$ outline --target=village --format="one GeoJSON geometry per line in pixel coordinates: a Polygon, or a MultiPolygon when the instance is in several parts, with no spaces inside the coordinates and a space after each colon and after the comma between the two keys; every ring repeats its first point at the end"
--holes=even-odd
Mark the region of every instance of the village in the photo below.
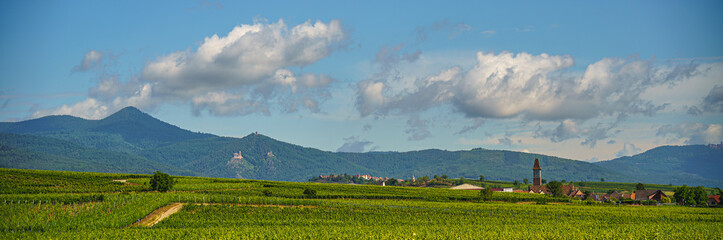
{"type": "MultiPolygon", "coordinates": [[[[534,159],[532,184],[523,189],[523,184],[518,181],[514,182],[512,187],[506,186],[502,188],[503,182],[495,181],[485,181],[484,176],[480,175],[479,181],[473,181],[462,178],[454,180],[445,175],[431,177],[425,176],[418,178],[414,176],[407,180],[384,177],[378,177],[367,174],[358,174],[354,175],[340,174],[321,175],[310,179],[311,182],[357,184],[372,184],[384,186],[430,187],[444,187],[455,190],[462,190],[481,191],[487,189],[492,192],[525,193],[544,194],[557,197],[567,197],[592,202],[617,204],[626,203],[631,204],[664,205],[682,204],[674,198],[674,194],[658,189],[647,189],[642,183],[638,183],[635,190],[619,192],[615,189],[600,193],[583,189],[573,183],[563,184],[566,182],[551,181],[544,184],[546,180],[542,179],[542,169],[538,159],[534,159]]],[[[714,206],[720,206],[720,193],[716,195],[708,195],[703,205],[714,206]]],[[[692,192],[694,188],[685,186],[681,188],[687,193],[692,192]]],[[[522,180],[527,185],[528,179],[522,180]]]]}

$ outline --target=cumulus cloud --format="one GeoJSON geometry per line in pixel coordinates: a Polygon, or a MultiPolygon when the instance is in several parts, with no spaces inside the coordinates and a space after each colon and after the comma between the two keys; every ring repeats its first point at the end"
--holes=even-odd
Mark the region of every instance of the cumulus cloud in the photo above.
{"type": "Polygon", "coordinates": [[[617,157],[630,156],[635,155],[641,152],[641,149],[634,146],[636,145],[629,143],[624,143],[623,149],[622,149],[615,154],[617,157]]]}
{"type": "Polygon", "coordinates": [[[580,126],[581,124],[573,120],[567,119],[560,122],[558,126],[552,129],[544,129],[539,123],[534,135],[535,138],[549,138],[551,142],[555,143],[565,141],[569,139],[573,139],[584,138],[580,145],[586,145],[593,149],[596,146],[598,141],[604,140],[610,138],[612,134],[611,133],[617,124],[612,124],[598,123],[593,126],[583,127],[580,126]]]}
{"type": "MultiPolygon", "coordinates": [[[[163,102],[190,103],[194,114],[198,115],[204,112],[221,116],[235,116],[256,113],[269,114],[276,107],[283,112],[294,112],[300,109],[307,109],[312,112],[318,112],[320,103],[330,98],[329,85],[335,81],[332,77],[322,74],[295,72],[291,70],[313,64],[346,44],[347,34],[337,19],[327,23],[311,20],[289,28],[282,19],[273,24],[260,19],[253,24],[234,27],[226,36],[213,35],[205,38],[195,50],[189,49],[168,54],[146,63],[139,76],[123,82],[115,77],[102,78],[96,87],[90,88],[88,99],[74,105],[39,111],[34,115],[76,113],[80,116],[92,118],[102,117],[102,112],[113,112],[126,106],[131,105],[150,111],[163,102]]],[[[88,69],[102,59],[102,53],[92,50],[77,69],[88,69]]]]}
{"type": "Polygon", "coordinates": [[[407,139],[413,141],[417,141],[425,139],[432,135],[428,129],[428,121],[422,119],[418,116],[411,116],[407,122],[408,128],[404,131],[409,135],[407,139]]]}
{"type": "Polygon", "coordinates": [[[723,141],[723,125],[719,124],[693,123],[680,123],[682,124],[670,125],[665,125],[658,128],[656,135],[664,137],[670,136],[675,139],[684,140],[685,144],[704,144],[717,143],[723,141]]]}
{"type": "Polygon", "coordinates": [[[355,152],[353,153],[365,152],[365,149],[373,145],[373,142],[368,141],[364,140],[361,140],[354,136],[346,138],[344,138],[345,143],[340,147],[337,150],[337,152],[355,152]]]}
{"type": "Polygon", "coordinates": [[[102,60],[104,56],[104,53],[96,50],[91,50],[85,54],[83,59],[80,63],[80,64],[73,67],[72,70],[74,72],[80,72],[89,70],[99,65],[99,64],[102,60]]]}
{"type": "MultiPolygon", "coordinates": [[[[315,86],[319,83],[329,83],[322,80],[298,82],[288,67],[302,67],[313,63],[331,54],[335,46],[346,37],[339,21],[334,20],[327,24],[320,21],[314,22],[308,21],[289,29],[282,19],[277,22],[269,24],[258,22],[252,25],[242,25],[236,27],[224,37],[214,35],[205,39],[195,52],[189,50],[176,52],[159,58],[147,64],[142,73],[142,79],[153,83],[158,86],[157,95],[185,98],[209,92],[241,87],[273,81],[284,86],[297,87],[306,87],[315,86]]],[[[265,91],[262,95],[270,94],[265,91]]]]}
{"type": "Polygon", "coordinates": [[[703,109],[706,111],[716,113],[723,113],[723,85],[716,85],[703,100],[703,109]]]}
{"type": "Polygon", "coordinates": [[[401,89],[392,89],[389,80],[379,79],[362,81],[358,85],[358,99],[357,106],[363,116],[374,114],[379,115],[422,111],[443,104],[452,106],[456,110],[472,118],[507,118],[522,117],[528,120],[558,121],[568,119],[578,119],[583,120],[603,116],[612,116],[623,118],[631,114],[652,115],[665,108],[666,104],[655,104],[640,98],[640,94],[651,86],[670,83],[695,73],[695,65],[676,66],[676,68],[654,67],[651,61],[635,59],[629,60],[606,58],[589,65],[582,74],[564,71],[574,65],[574,58],[564,55],[532,55],[524,52],[516,54],[505,52],[499,54],[479,52],[477,56],[477,63],[472,69],[466,70],[456,67],[445,69],[436,75],[424,77],[415,82],[413,88],[401,89]]]}

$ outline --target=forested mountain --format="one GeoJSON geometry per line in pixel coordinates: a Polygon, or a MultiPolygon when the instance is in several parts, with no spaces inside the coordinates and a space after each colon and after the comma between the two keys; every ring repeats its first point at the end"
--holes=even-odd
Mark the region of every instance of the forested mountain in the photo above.
{"type": "Polygon", "coordinates": [[[710,147],[701,145],[691,145],[687,146],[663,146],[652,149],[640,154],[628,157],[623,157],[608,161],[597,162],[596,165],[611,169],[615,169],[624,174],[628,175],[641,182],[648,182],[665,184],[669,183],[676,184],[702,185],[711,186],[723,186],[723,149],[710,147]]]}
{"type": "Polygon", "coordinates": [[[603,177],[608,181],[619,181],[686,184],[691,185],[721,186],[722,179],[715,172],[721,168],[721,150],[712,151],[706,146],[664,147],[668,152],[651,151],[628,158],[622,158],[596,164],[536,154],[496,150],[476,149],[461,151],[427,150],[404,152],[338,153],[308,148],[275,140],[261,134],[251,134],[242,138],[219,137],[215,135],[191,132],[161,121],[132,107],[128,107],[102,120],[89,120],[68,116],[53,116],[13,123],[0,123],[0,150],[0,167],[16,168],[131,173],[149,173],[158,170],[178,175],[301,181],[323,174],[367,174],[383,177],[406,178],[447,174],[451,177],[476,178],[480,175],[496,180],[514,180],[531,179],[532,167],[535,158],[539,158],[543,169],[542,176],[546,180],[596,181],[603,177]],[[240,153],[240,157],[234,158],[234,153],[240,153]]]}
{"type": "Polygon", "coordinates": [[[215,135],[202,133],[195,133],[161,121],[133,107],[127,107],[101,120],[88,120],[70,116],[51,116],[30,120],[12,123],[4,122],[0,124],[0,132],[39,135],[62,139],[97,148],[129,152],[147,149],[193,139],[216,137],[215,135]]]}

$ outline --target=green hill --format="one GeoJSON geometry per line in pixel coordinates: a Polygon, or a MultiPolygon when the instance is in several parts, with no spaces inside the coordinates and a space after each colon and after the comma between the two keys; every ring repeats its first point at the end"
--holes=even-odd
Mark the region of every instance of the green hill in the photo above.
{"type": "Polygon", "coordinates": [[[152,173],[154,169],[166,171],[181,175],[196,175],[194,172],[169,165],[149,160],[139,156],[127,153],[94,148],[87,148],[77,143],[48,137],[7,133],[0,133],[0,167],[8,168],[78,171],[91,172],[122,173],[152,173]]]}
{"type": "Polygon", "coordinates": [[[51,137],[70,141],[92,147],[127,152],[133,152],[145,149],[149,149],[192,139],[215,137],[217,136],[209,134],[192,132],[161,121],[133,107],[127,107],[101,120],[88,120],[70,116],[52,116],[12,123],[0,123],[0,132],[38,135],[51,137]]]}
{"type": "Polygon", "coordinates": [[[716,149],[701,145],[692,145],[690,146],[664,146],[655,148],[634,156],[618,158],[613,160],[597,162],[596,165],[611,169],[616,169],[620,172],[627,175],[632,176],[638,181],[643,182],[666,184],[670,183],[678,185],[680,184],[714,186],[723,186],[723,174],[720,173],[723,168],[723,149],[716,149]]]}
{"type": "Polygon", "coordinates": [[[69,116],[53,116],[13,123],[0,123],[2,155],[0,167],[126,173],[148,173],[159,170],[179,175],[295,181],[305,181],[314,176],[329,174],[367,174],[383,177],[406,178],[447,174],[451,177],[477,178],[482,175],[491,180],[520,181],[525,178],[531,179],[533,160],[539,158],[543,169],[542,176],[546,180],[595,181],[604,178],[609,181],[721,186],[722,179],[716,173],[721,167],[721,150],[713,151],[705,146],[666,147],[631,157],[596,163],[591,163],[543,155],[508,151],[477,149],[460,151],[428,150],[403,152],[336,153],[285,143],[260,134],[251,134],[242,138],[219,137],[215,135],[191,132],[161,121],[131,106],[101,120],[87,120],[69,116]],[[234,154],[240,152],[244,159],[233,158],[234,154]]]}

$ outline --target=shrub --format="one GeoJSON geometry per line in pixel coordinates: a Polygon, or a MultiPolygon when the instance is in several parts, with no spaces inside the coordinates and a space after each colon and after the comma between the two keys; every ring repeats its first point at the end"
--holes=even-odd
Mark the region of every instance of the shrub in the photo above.
{"type": "Polygon", "coordinates": [[[270,196],[272,195],[272,191],[268,189],[266,189],[261,192],[266,196],[270,196]]]}
{"type": "Polygon", "coordinates": [[[485,188],[485,189],[480,190],[479,196],[479,200],[482,201],[486,201],[491,199],[493,194],[493,191],[489,189],[485,188]]]}
{"type": "Polygon", "coordinates": [[[165,192],[171,189],[174,183],[174,181],[172,177],[168,174],[160,172],[161,171],[156,171],[150,180],[151,190],[162,192],[165,192]]]}
{"type": "Polygon", "coordinates": [[[305,195],[308,197],[311,197],[316,196],[316,190],[308,188],[306,188],[303,193],[305,195]]]}

